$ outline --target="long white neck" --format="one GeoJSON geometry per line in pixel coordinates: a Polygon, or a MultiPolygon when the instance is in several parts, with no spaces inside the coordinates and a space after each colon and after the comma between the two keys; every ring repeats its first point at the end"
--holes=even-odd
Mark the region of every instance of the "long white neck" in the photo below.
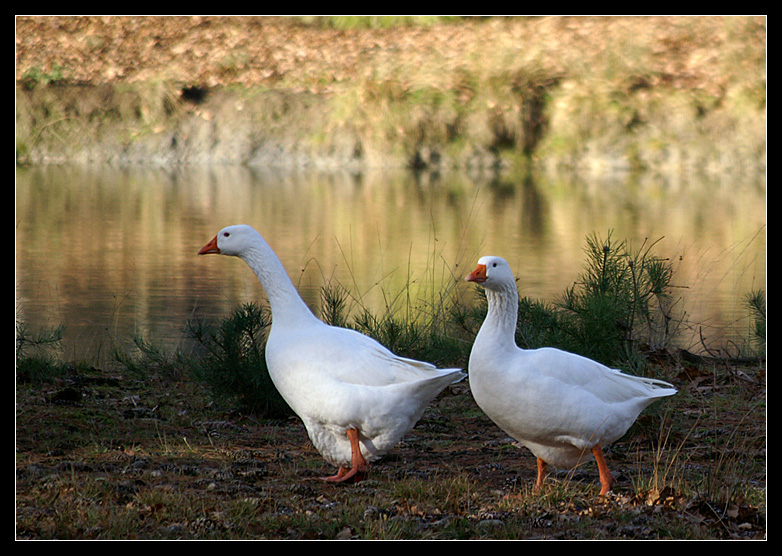
{"type": "Polygon", "coordinates": [[[318,320],[300,296],[278,257],[259,234],[256,241],[239,255],[256,274],[267,295],[271,307],[273,322],[289,324],[318,320]]]}
{"type": "Polygon", "coordinates": [[[519,297],[514,283],[497,290],[485,289],[488,303],[488,311],[475,342],[491,341],[495,345],[507,349],[516,347],[515,334],[518,316],[519,297]]]}

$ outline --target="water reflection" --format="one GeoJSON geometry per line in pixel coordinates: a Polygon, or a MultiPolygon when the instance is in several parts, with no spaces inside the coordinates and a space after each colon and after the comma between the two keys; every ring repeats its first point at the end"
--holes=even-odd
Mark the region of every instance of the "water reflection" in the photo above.
{"type": "Polygon", "coordinates": [[[414,176],[404,172],[354,175],[348,173],[308,174],[263,172],[244,167],[182,168],[176,170],[63,167],[44,167],[17,170],[16,275],[17,317],[33,327],[65,324],[67,353],[79,358],[102,358],[134,334],[171,346],[181,341],[181,328],[190,317],[222,317],[240,302],[262,299],[263,291],[242,261],[220,257],[196,257],[196,251],[224,225],[244,222],[257,227],[275,249],[308,303],[316,306],[323,283],[342,283],[355,297],[355,302],[376,311],[405,308],[410,300],[399,292],[412,292],[414,304],[429,303],[444,291],[471,291],[459,280],[481,254],[499,254],[510,260],[523,296],[552,300],[575,280],[584,261],[584,237],[593,233],[627,239],[631,247],[662,238],[654,253],[674,259],[689,319],[715,335],[727,326],[746,334],[742,296],[751,289],[765,288],[765,182],[745,185],[737,195],[732,185],[719,183],[673,184],[649,177],[643,180],[609,179],[582,181],[573,176],[514,180],[464,175],[414,176]]]}

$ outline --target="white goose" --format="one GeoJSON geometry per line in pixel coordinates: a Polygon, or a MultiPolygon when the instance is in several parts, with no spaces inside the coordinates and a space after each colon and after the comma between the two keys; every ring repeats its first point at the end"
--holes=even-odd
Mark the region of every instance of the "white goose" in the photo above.
{"type": "Polygon", "coordinates": [[[421,417],[427,404],[449,385],[467,376],[459,369],[437,369],[434,365],[397,356],[373,339],[356,331],[327,325],[315,316],[300,297],[278,257],[259,233],[245,224],[223,228],[198,254],[214,253],[239,257],[254,271],[267,294],[272,312],[272,324],[266,347],[266,359],[270,376],[281,395],[302,420],[314,445],[327,462],[339,467],[338,473],[324,479],[333,482],[358,481],[367,475],[369,464],[394,447],[421,417]]]}
{"type": "Polygon", "coordinates": [[[503,430],[536,455],[538,471],[536,489],[542,487],[547,464],[569,468],[593,456],[598,465],[602,496],[610,490],[613,480],[601,450],[625,434],[643,409],[657,399],[675,394],[675,388],[666,382],[624,374],[585,357],[552,348],[525,350],[516,346],[515,335],[518,313],[518,292],[513,274],[507,262],[503,258],[486,256],[479,259],[476,269],[465,279],[482,285],[486,290],[488,313],[472,347],[468,368],[470,387],[476,403],[503,430]]]}

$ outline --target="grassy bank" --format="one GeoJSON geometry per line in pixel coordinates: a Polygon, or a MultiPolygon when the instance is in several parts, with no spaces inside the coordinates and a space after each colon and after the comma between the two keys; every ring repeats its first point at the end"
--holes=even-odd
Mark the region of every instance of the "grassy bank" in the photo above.
{"type": "Polygon", "coordinates": [[[649,170],[667,174],[693,172],[740,174],[765,170],[766,39],[765,18],[454,18],[380,22],[317,18],[21,18],[17,19],[17,158],[20,163],[71,160],[171,163],[239,163],[290,166],[410,166],[432,169],[536,166],[585,170],[649,170]]]}
{"type": "Polygon", "coordinates": [[[146,356],[125,369],[97,369],[84,365],[64,365],[53,377],[18,383],[16,399],[16,534],[18,539],[757,539],[766,537],[766,467],[764,369],[757,365],[658,359],[646,372],[671,378],[681,391],[675,397],[648,410],[625,437],[607,452],[617,484],[611,496],[600,500],[594,465],[553,473],[543,492],[533,492],[535,459],[512,442],[477,409],[465,384],[451,388],[432,403],[415,429],[386,457],[372,466],[370,478],[354,486],[334,487],[316,479],[332,471],[313,449],[299,420],[280,416],[263,418],[214,396],[214,391],[183,373],[181,364],[166,355],[146,356]]]}

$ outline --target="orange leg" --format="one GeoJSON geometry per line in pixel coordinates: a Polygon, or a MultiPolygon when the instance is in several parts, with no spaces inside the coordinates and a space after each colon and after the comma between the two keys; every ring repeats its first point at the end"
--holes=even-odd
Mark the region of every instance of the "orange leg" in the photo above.
{"type": "Polygon", "coordinates": [[[357,429],[347,429],[347,435],[351,443],[352,459],[352,468],[340,467],[336,475],[322,479],[328,482],[349,482],[347,481],[359,482],[368,475],[369,465],[361,453],[359,443],[359,433],[357,429]]]}
{"type": "Polygon", "coordinates": [[[601,497],[609,492],[614,481],[609,470],[602,451],[600,444],[597,444],[591,449],[598,466],[600,480],[602,487],[600,493],[601,497]]]}
{"type": "Polygon", "coordinates": [[[537,458],[537,480],[536,482],[535,491],[539,491],[543,485],[546,471],[547,467],[547,463],[543,460],[541,458],[537,458]]]}

